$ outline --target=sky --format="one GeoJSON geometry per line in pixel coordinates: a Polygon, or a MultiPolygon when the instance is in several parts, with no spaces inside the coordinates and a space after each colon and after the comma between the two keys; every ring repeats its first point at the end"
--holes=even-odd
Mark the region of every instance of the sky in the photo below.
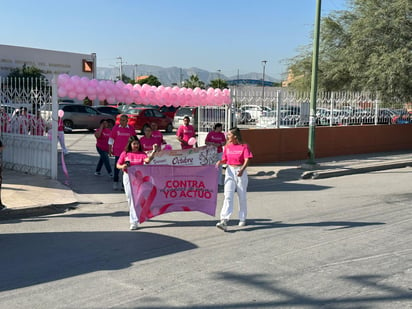
{"type": "MultiPolygon", "coordinates": [[[[68,1],[44,0],[22,0],[16,1],[0,0],[1,10],[0,28],[3,29],[0,44],[88,54],[97,53],[97,67],[119,67],[118,56],[122,58],[123,64],[134,65],[144,64],[165,67],[179,67],[185,69],[195,67],[212,72],[219,72],[227,77],[254,72],[263,72],[262,60],[266,60],[265,73],[273,78],[282,79],[286,77],[287,60],[297,55],[301,47],[311,43],[317,0],[175,0],[72,0],[68,1]]],[[[333,11],[347,9],[346,0],[322,0],[322,16],[326,16],[333,11]]]]}

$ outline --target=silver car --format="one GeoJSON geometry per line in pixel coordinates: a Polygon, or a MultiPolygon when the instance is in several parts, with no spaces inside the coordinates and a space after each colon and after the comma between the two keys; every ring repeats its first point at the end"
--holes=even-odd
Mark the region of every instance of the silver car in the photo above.
{"type": "Polygon", "coordinates": [[[64,129],[65,132],[70,132],[74,129],[84,129],[93,130],[99,128],[101,119],[106,119],[114,125],[115,121],[114,116],[100,112],[94,108],[83,104],[63,103],[65,104],[59,104],[59,109],[64,111],[63,119],[64,129]]]}

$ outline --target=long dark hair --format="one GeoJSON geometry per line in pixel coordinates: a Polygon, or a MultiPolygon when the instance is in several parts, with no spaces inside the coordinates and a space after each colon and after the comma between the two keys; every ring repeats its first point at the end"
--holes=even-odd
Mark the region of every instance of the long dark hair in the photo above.
{"type": "Polygon", "coordinates": [[[143,151],[142,146],[138,137],[136,136],[130,136],[128,140],[128,142],[125,148],[126,153],[127,152],[131,152],[132,151],[132,147],[131,144],[135,141],[137,141],[139,143],[139,147],[138,149],[139,151],[143,151]]]}
{"type": "Polygon", "coordinates": [[[236,127],[234,127],[229,130],[234,136],[235,136],[237,141],[238,141],[239,144],[244,144],[240,131],[240,129],[236,127]]]}

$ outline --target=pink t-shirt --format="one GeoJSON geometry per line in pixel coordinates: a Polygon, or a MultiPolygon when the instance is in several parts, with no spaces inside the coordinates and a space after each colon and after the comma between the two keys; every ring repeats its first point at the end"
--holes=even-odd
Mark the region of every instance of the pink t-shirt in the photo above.
{"type": "Polygon", "coordinates": [[[64,131],[64,126],[63,121],[59,116],[58,121],[58,131],[64,131]]]}
{"type": "Polygon", "coordinates": [[[144,152],[145,151],[149,151],[153,150],[153,146],[154,144],[158,144],[160,146],[158,143],[158,139],[152,136],[149,138],[143,136],[140,138],[140,142],[142,146],[144,152]]]}
{"type": "MultiPolygon", "coordinates": [[[[109,151],[109,148],[108,141],[111,135],[111,129],[107,128],[103,128],[102,130],[99,138],[96,138],[96,146],[100,149],[104,151],[109,151]]],[[[99,128],[95,131],[98,132],[100,131],[100,128],[99,128]]]]}
{"type": "Polygon", "coordinates": [[[249,158],[253,158],[253,155],[250,150],[248,145],[246,144],[236,144],[230,143],[224,147],[222,158],[222,162],[223,162],[229,165],[243,165],[245,161],[245,159],[249,158]]]}
{"type": "Polygon", "coordinates": [[[117,125],[112,129],[110,139],[111,137],[114,141],[113,147],[112,151],[115,156],[120,156],[120,154],[124,151],[127,144],[130,136],[135,136],[136,134],[135,130],[131,127],[127,125],[126,127],[122,127],[119,125],[117,125]]]}
{"type": "Polygon", "coordinates": [[[224,133],[220,132],[212,131],[210,132],[209,132],[205,140],[206,142],[210,142],[219,144],[222,146],[217,147],[217,152],[220,153],[223,151],[223,147],[221,147],[225,144],[226,140],[224,133]]]}
{"type": "MultiPolygon", "coordinates": [[[[120,155],[118,162],[118,164],[125,164],[126,160],[130,162],[130,166],[137,165],[143,165],[144,163],[144,159],[147,158],[147,154],[143,152],[140,151],[136,152],[129,152],[123,151],[120,155]]],[[[126,174],[127,173],[127,169],[125,169],[126,174]]]]}
{"type": "MultiPolygon", "coordinates": [[[[176,135],[177,136],[181,138],[187,143],[190,138],[195,136],[195,130],[193,126],[191,125],[186,126],[184,125],[180,125],[178,129],[176,135]]],[[[182,149],[186,149],[193,148],[193,146],[191,145],[187,145],[181,144],[182,149]]]]}
{"type": "Polygon", "coordinates": [[[163,134],[158,130],[154,130],[156,131],[152,131],[152,137],[157,139],[158,140],[157,144],[158,142],[159,148],[163,142],[164,138],[163,140],[163,134]]]}

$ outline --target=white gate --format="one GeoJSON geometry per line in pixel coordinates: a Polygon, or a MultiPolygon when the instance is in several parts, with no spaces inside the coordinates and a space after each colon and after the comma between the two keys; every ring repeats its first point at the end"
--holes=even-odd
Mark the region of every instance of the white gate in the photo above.
{"type": "Polygon", "coordinates": [[[4,146],[3,155],[3,167],[27,173],[48,176],[54,179],[57,178],[57,88],[54,81],[52,86],[47,79],[36,79],[0,78],[0,99],[1,107],[0,122],[1,138],[4,146]],[[42,119],[41,112],[44,108],[51,109],[54,116],[49,119],[42,119]],[[47,136],[47,131],[51,133],[52,139],[47,136]]]}

